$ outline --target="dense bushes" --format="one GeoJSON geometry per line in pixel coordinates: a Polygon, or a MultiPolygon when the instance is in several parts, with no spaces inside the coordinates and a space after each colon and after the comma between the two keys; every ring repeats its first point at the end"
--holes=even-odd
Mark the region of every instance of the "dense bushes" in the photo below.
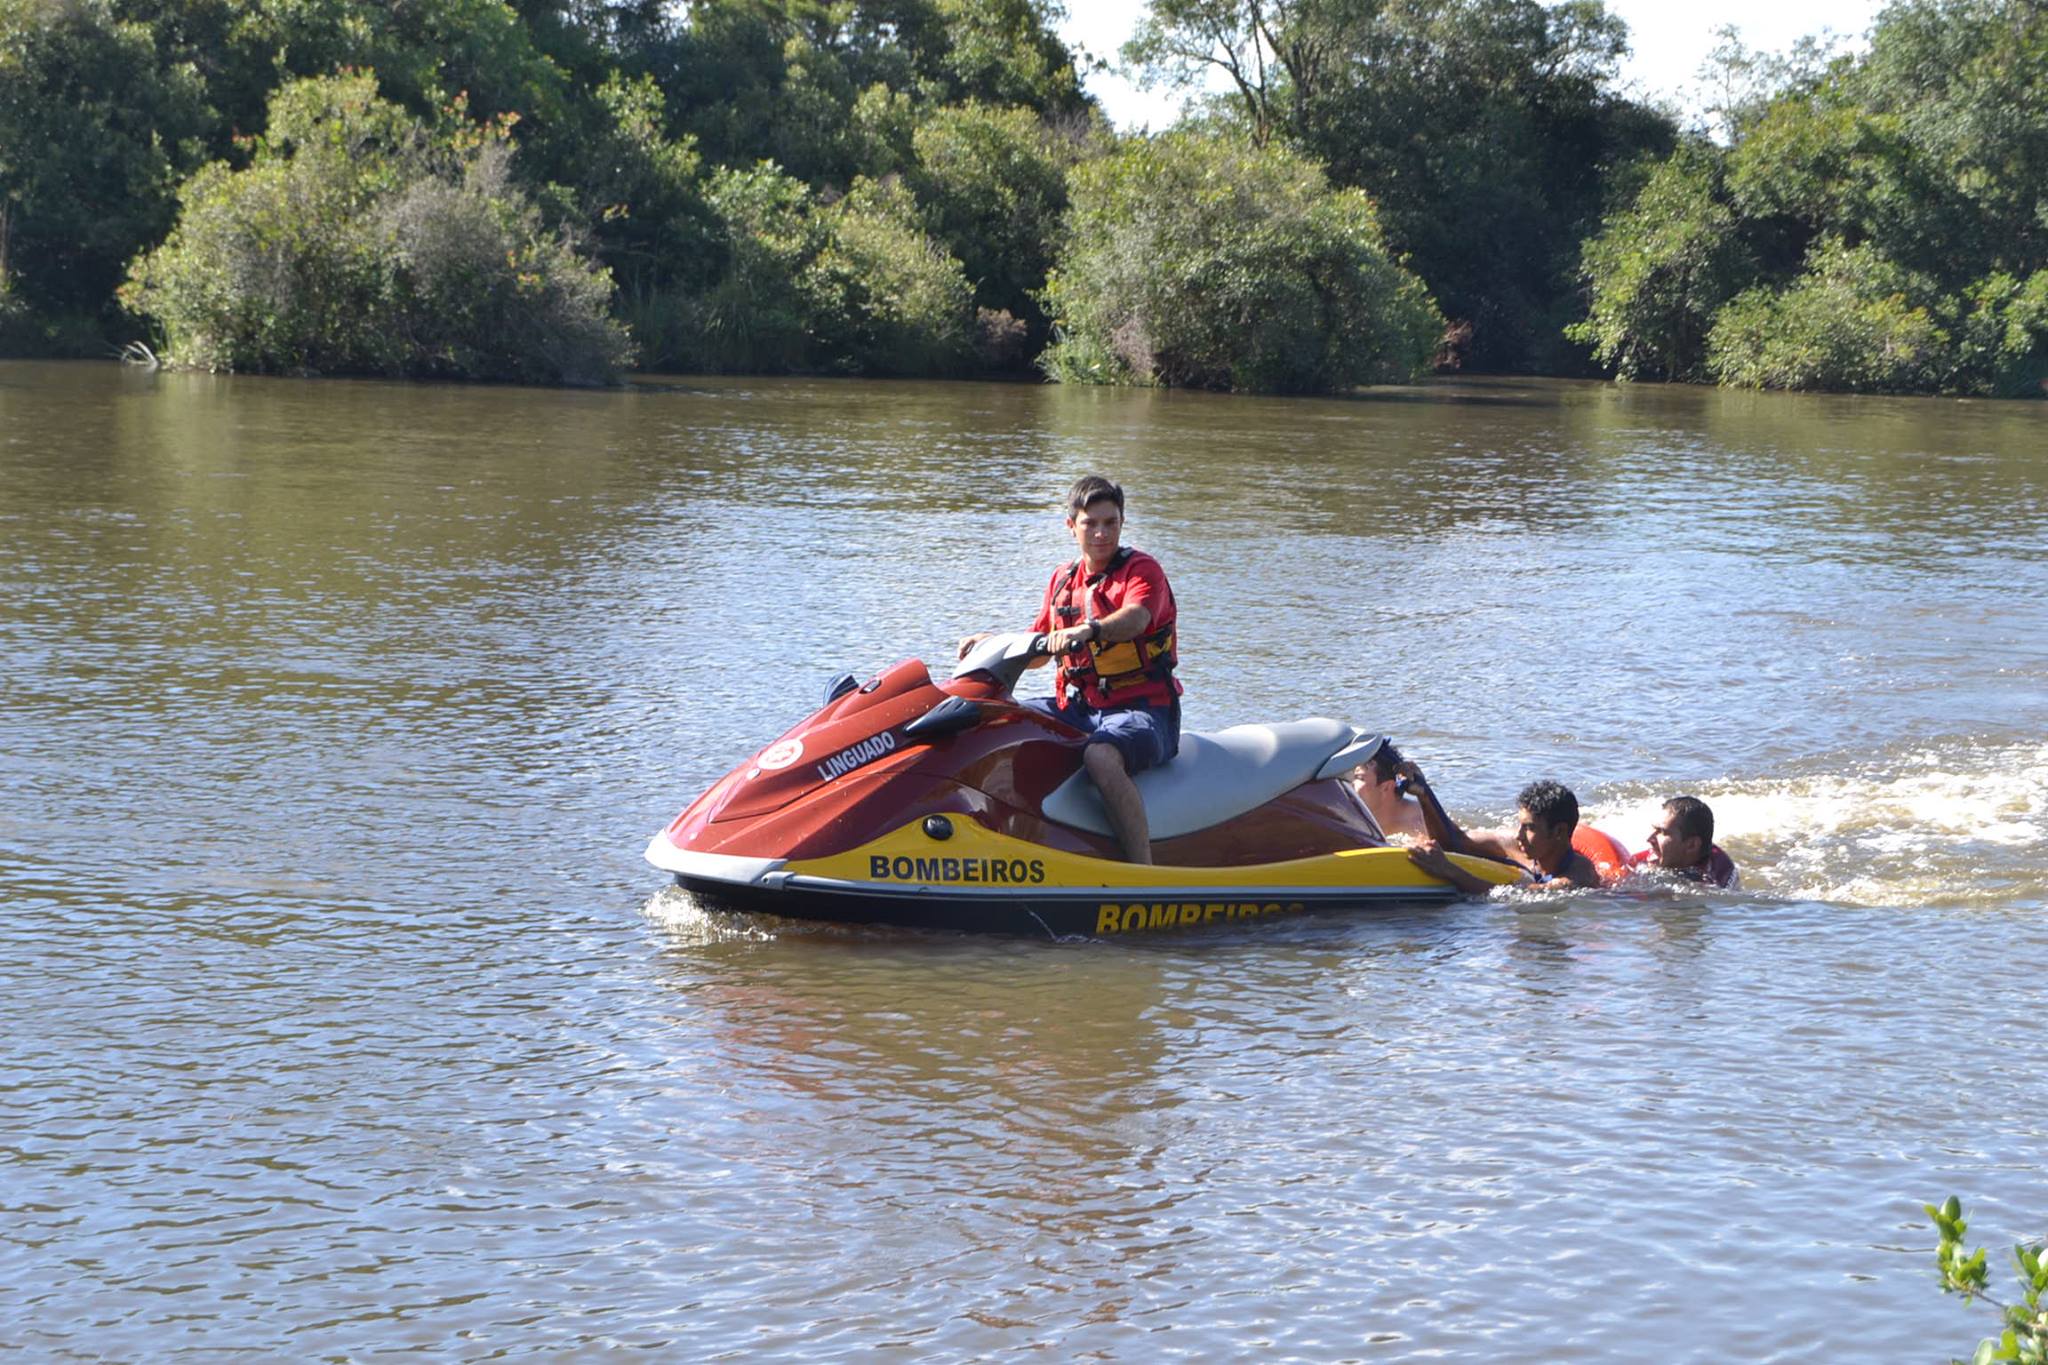
{"type": "Polygon", "coordinates": [[[2022,0],[1904,0],[1883,12],[1867,57],[1809,71],[1738,122],[1732,147],[1691,146],[1673,155],[1583,248],[1591,312],[1575,330],[1622,377],[1708,378],[1753,387],[2039,395],[2048,371],[2048,47],[2048,9],[2022,0]]]}
{"type": "Polygon", "coordinates": [[[1975,282],[1967,292],[1968,312],[1955,329],[1956,374],[1977,391],[2000,397],[2041,396],[2048,393],[2048,269],[2037,270],[2023,280],[2000,271],[1975,282]]]}
{"type": "Polygon", "coordinates": [[[181,360],[228,368],[587,378],[610,372],[625,354],[619,328],[593,320],[597,302],[639,335],[647,362],[705,368],[952,374],[1027,363],[1072,137],[1052,134],[1052,122],[1087,127],[1093,113],[1042,0],[694,0],[684,7],[633,0],[584,5],[481,0],[226,6],[215,0],[0,0],[0,348],[50,352],[59,329],[102,355],[154,324],[181,360]],[[294,77],[332,84],[337,70],[379,103],[374,117],[406,120],[403,136],[371,136],[363,165],[298,144],[273,118],[294,77]],[[459,148],[458,104],[496,131],[459,148]],[[578,254],[612,271],[615,295],[578,254]]]}
{"type": "Polygon", "coordinates": [[[669,301],[674,311],[665,362],[685,369],[778,372],[794,370],[905,375],[956,373],[969,363],[973,294],[957,260],[924,232],[915,199],[898,181],[856,180],[850,193],[828,204],[770,163],[746,171],[720,169],[710,178],[707,193],[723,263],[701,292],[685,292],[669,301]]]}
{"type": "Polygon", "coordinates": [[[2048,10],[2029,0],[1901,0],[1884,10],[1864,58],[1759,60],[1730,42],[1729,147],[1679,138],[1670,118],[1613,90],[1625,28],[1595,0],[1419,0],[1395,6],[1340,0],[1155,0],[1127,57],[1160,80],[1225,73],[1231,90],[1159,139],[1112,137],[1083,95],[1050,0],[407,0],[228,5],[219,0],[0,0],[0,352],[107,354],[154,326],[179,358],[213,367],[600,380],[628,358],[666,368],[948,375],[1042,367],[1057,378],[1311,391],[1408,373],[1440,338],[1447,364],[1782,386],[2038,394],[2048,362],[2048,10]]]}
{"type": "Polygon", "coordinates": [[[1745,291],[1720,311],[1708,342],[1707,367],[1724,382],[1747,387],[1895,392],[1940,387],[1950,366],[1950,336],[1912,296],[1929,292],[1867,246],[1849,249],[1828,241],[1819,245],[1809,268],[1788,288],[1777,290],[1761,286],[1745,291]]]}
{"type": "Polygon", "coordinates": [[[851,194],[822,210],[823,246],[805,272],[803,284],[817,311],[813,331],[821,360],[833,365],[894,374],[936,374],[959,368],[965,359],[973,294],[958,260],[924,233],[914,198],[899,183],[856,180],[851,194]]]}
{"type": "Polygon", "coordinates": [[[1559,333],[1577,310],[1577,244],[1596,227],[1615,173],[1643,154],[1668,152],[1675,130],[1668,116],[1623,97],[1612,85],[1626,42],[1625,26],[1598,3],[1543,3],[1539,0],[1408,0],[1395,4],[1334,0],[1155,0],[1127,54],[1155,78],[1178,82],[1225,78],[1221,114],[1255,141],[1286,144],[1323,164],[1333,183],[1372,195],[1387,244],[1421,277],[1458,328],[1460,358],[1473,368],[1572,371],[1584,358],[1559,333]]]}
{"type": "Polygon", "coordinates": [[[1055,378],[1083,382],[1136,382],[1261,391],[1325,391],[1367,382],[1406,378],[1427,364],[1444,326],[1423,284],[1388,255],[1370,201],[1357,190],[1331,190],[1318,167],[1291,153],[1231,138],[1177,133],[1129,143],[1075,170],[1063,252],[1044,292],[1059,337],[1043,363],[1055,378]]]}
{"type": "Polygon", "coordinates": [[[268,133],[243,171],[215,162],[201,169],[181,189],[182,217],[164,245],[137,261],[123,296],[132,308],[159,320],[171,360],[208,369],[472,377],[536,382],[605,383],[632,357],[625,331],[607,316],[610,278],[541,225],[538,212],[506,176],[511,152],[502,131],[456,123],[436,133],[377,96],[374,77],[364,74],[287,84],[271,102],[268,133]]]}
{"type": "Polygon", "coordinates": [[[1611,221],[1603,233],[1585,244],[1584,269],[1593,289],[1589,318],[1569,329],[1571,336],[1594,347],[1594,356],[1624,379],[1651,378],[1686,380],[1703,378],[1706,340],[1716,312],[1753,273],[1753,265],[1735,231],[1735,216],[1718,192],[1719,169],[1710,155],[1690,148],[1657,167],[1630,207],[1611,221]]]}
{"type": "Polygon", "coordinates": [[[975,103],[938,108],[914,128],[908,177],[934,236],[959,258],[978,305],[992,313],[1007,313],[1025,325],[1034,352],[1045,338],[1044,316],[1036,294],[1044,283],[1067,199],[1067,174],[1085,150],[1078,139],[1061,135],[1026,108],[975,103]]]}
{"type": "Polygon", "coordinates": [[[148,26],[117,19],[109,0],[0,0],[0,294],[12,300],[0,305],[0,339],[72,351],[74,338],[107,311],[133,251],[162,237],[174,220],[173,190],[181,174],[201,161],[200,139],[213,123],[192,68],[161,63],[148,26]]]}

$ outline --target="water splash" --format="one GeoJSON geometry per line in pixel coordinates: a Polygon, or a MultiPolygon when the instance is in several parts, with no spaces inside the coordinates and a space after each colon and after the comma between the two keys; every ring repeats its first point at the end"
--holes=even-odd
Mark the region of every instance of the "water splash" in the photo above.
{"type": "MultiPolygon", "coordinates": [[[[1745,891],[1863,905],[2000,905],[2048,894],[2048,743],[1993,744],[1956,740],[1916,743],[1889,753],[1817,760],[1806,773],[1711,782],[1689,789],[1713,806],[1719,841],[1742,867],[1745,891]]],[[[1644,846],[1668,790],[1622,788],[1588,809],[1585,818],[1634,847],[1644,846]]]]}
{"type": "Polygon", "coordinates": [[[642,907],[642,914],[651,923],[682,943],[699,944],[763,941],[771,940],[776,936],[753,917],[708,910],[687,892],[674,884],[657,891],[642,907]]]}

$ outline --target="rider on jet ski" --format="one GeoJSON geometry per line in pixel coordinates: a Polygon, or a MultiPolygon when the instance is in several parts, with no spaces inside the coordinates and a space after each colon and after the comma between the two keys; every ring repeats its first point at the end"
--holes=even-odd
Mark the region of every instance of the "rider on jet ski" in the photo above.
{"type": "MultiPolygon", "coordinates": [[[[1059,660],[1056,696],[1024,703],[1088,734],[1082,758],[1129,862],[1152,862],[1149,823],[1132,775],[1170,761],[1179,750],[1181,684],[1174,675],[1176,607],[1164,571],[1152,556],[1120,544],[1125,496],[1118,485],[1096,474],[1078,479],[1068,494],[1065,523],[1081,554],[1053,572],[1031,631],[1045,635],[1048,655],[1059,660]]],[[[963,638],[958,653],[963,658],[987,633],[963,638]]]]}

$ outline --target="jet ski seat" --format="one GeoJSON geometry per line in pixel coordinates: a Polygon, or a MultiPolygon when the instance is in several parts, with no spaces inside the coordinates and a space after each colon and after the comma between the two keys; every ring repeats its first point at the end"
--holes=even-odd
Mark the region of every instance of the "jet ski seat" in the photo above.
{"type": "MultiPolygon", "coordinates": [[[[1170,839],[1223,823],[1309,781],[1334,777],[1370,759],[1386,740],[1344,722],[1317,717],[1282,723],[1241,725],[1210,733],[1184,732],[1177,757],[1167,764],[1137,775],[1134,782],[1143,800],[1152,840],[1170,839]]],[[[1105,835],[1114,835],[1093,781],[1082,770],[1063,783],[1042,803],[1045,816],[1055,822],[1105,835]]]]}

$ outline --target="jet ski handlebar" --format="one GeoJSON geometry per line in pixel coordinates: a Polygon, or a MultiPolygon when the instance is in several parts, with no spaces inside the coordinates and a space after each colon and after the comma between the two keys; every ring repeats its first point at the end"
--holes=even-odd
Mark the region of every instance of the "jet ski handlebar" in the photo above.
{"type": "Polygon", "coordinates": [[[951,677],[958,679],[977,673],[986,675],[1007,691],[1013,691],[1024,671],[1034,662],[1049,655],[1045,633],[1003,632],[989,635],[976,644],[956,665],[951,677]]]}

